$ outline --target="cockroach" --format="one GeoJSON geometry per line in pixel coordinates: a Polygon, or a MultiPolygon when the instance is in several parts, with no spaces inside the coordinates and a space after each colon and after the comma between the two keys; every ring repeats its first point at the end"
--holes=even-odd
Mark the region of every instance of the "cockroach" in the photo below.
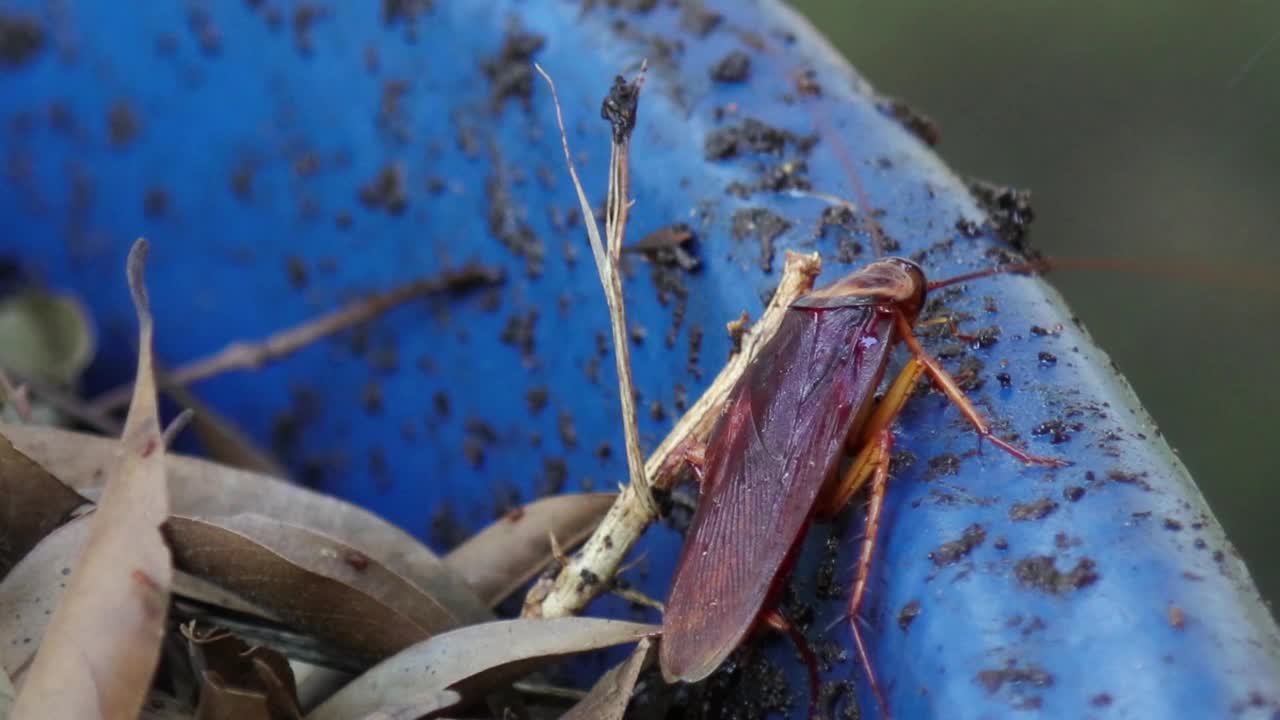
{"type": "Polygon", "coordinates": [[[886,706],[856,621],[865,590],[888,478],[895,418],[924,374],[959,407],[980,437],[1025,463],[1060,467],[1065,461],[1030,454],[996,436],[953,379],[923,348],[912,333],[928,290],[1016,268],[997,268],[930,284],[918,264],[902,258],[884,258],[798,299],[790,306],[775,335],[760,350],[729,395],[704,448],[684,452],[700,478],[700,500],[683,547],[664,614],[660,664],[665,680],[693,682],[709,676],[761,621],[789,632],[806,656],[816,697],[817,668],[800,635],[772,608],[813,517],[838,512],[869,480],[870,496],[865,535],[848,607],[857,652],[882,711],[886,706]],[[901,341],[912,355],[878,403],[875,398],[895,348],[901,341]],[[854,459],[845,467],[846,447],[854,459]]]}

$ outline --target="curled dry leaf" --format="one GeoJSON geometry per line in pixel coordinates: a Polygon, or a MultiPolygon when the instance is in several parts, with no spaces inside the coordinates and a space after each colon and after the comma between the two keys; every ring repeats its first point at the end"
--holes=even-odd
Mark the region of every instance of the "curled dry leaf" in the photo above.
{"type": "Polygon", "coordinates": [[[658,632],[657,626],[594,618],[573,617],[553,619],[524,619],[492,622],[454,630],[413,646],[369,670],[308,715],[308,720],[344,720],[382,713],[375,717],[414,718],[449,707],[440,703],[441,692],[452,689],[467,698],[532,671],[540,665],[563,656],[637,641],[658,632]]]}
{"type": "Polygon", "coordinates": [[[460,624],[462,620],[434,598],[355,548],[313,531],[258,515],[244,514],[226,518],[198,519],[174,516],[164,528],[179,569],[209,580],[273,612],[300,629],[325,640],[369,662],[375,662],[425,638],[460,624]]]}
{"type": "Polygon", "coordinates": [[[88,501],[37,464],[15,449],[8,440],[0,435],[0,496],[5,500],[0,505],[0,579],[43,538],[56,528],[66,522],[73,512],[88,501]]]}
{"type": "Polygon", "coordinates": [[[643,638],[639,643],[631,655],[624,661],[609,671],[597,681],[588,695],[562,716],[561,720],[623,720],[627,708],[633,694],[638,677],[650,659],[655,642],[648,638],[643,638]]]}
{"type": "MultiPolygon", "coordinates": [[[[174,514],[192,517],[230,516],[250,512],[327,535],[360,550],[380,564],[408,580],[450,610],[464,624],[483,622],[494,617],[465,581],[413,537],[362,508],[259,474],[240,470],[189,457],[168,455],[165,463],[174,514]]],[[[74,489],[93,499],[102,486],[104,473],[120,445],[115,440],[50,428],[0,424],[0,432],[21,452],[74,489]]]]}
{"type": "Polygon", "coordinates": [[[134,394],[120,446],[122,451],[104,490],[101,504],[91,515],[89,537],[26,678],[14,708],[14,718],[54,717],[73,718],[136,717],[144,704],[164,635],[171,571],[170,555],[158,530],[168,513],[168,495],[164,472],[164,450],[151,363],[152,320],[141,273],[148,246],[140,239],[128,255],[128,277],[140,325],[139,356],[134,394]]]}
{"type": "Polygon", "coordinates": [[[273,650],[259,646],[251,646],[231,633],[219,628],[201,629],[192,624],[182,627],[193,669],[202,680],[196,720],[224,719],[229,720],[295,720],[301,718],[293,674],[287,659],[273,650]]]}
{"type": "Polygon", "coordinates": [[[490,607],[494,607],[540,572],[553,558],[552,535],[561,550],[567,551],[584,541],[601,521],[617,495],[613,493],[590,493],[548,497],[514,510],[470,538],[447,555],[444,560],[461,575],[490,607]]]}

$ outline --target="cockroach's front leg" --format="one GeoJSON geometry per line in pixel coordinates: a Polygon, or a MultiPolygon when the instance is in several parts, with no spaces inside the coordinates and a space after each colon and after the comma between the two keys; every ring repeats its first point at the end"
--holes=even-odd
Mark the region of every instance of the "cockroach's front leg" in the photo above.
{"type": "Polygon", "coordinates": [[[1025,463],[1061,467],[1071,465],[1066,461],[1054,458],[1033,455],[995,436],[984,419],[952,377],[939,363],[926,352],[912,333],[912,328],[904,315],[897,313],[896,322],[904,341],[911,352],[915,361],[923,365],[938,387],[945,393],[967,418],[981,439],[987,440],[1009,454],[1025,463]]]}

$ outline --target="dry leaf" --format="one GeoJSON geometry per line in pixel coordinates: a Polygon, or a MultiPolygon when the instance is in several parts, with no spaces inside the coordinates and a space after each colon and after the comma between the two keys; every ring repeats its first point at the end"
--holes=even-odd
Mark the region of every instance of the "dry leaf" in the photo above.
{"type": "Polygon", "coordinates": [[[445,556],[446,563],[456,570],[491,607],[496,606],[540,572],[553,559],[552,534],[562,551],[568,551],[585,540],[600,522],[616,497],[616,493],[591,493],[549,497],[514,510],[470,538],[445,556]]]}
{"type": "Polygon", "coordinates": [[[276,651],[259,646],[252,647],[236,636],[219,628],[198,629],[192,624],[181,627],[187,642],[192,666],[202,681],[196,720],[241,720],[301,720],[294,677],[287,659],[276,651]]]}
{"type": "MultiPolygon", "coordinates": [[[[494,617],[465,581],[413,537],[362,508],[272,478],[193,458],[169,455],[165,461],[173,514],[194,517],[217,517],[252,512],[327,535],[358,549],[426,592],[468,624],[483,622],[494,617]]],[[[20,451],[74,489],[92,499],[102,485],[104,469],[109,466],[118,448],[118,441],[51,428],[0,424],[0,431],[20,451]]]]}
{"type": "Polygon", "coordinates": [[[612,620],[580,617],[553,619],[523,619],[500,621],[456,629],[413,646],[369,670],[308,715],[308,720],[346,720],[380,712],[391,718],[418,717],[408,713],[438,702],[439,694],[445,690],[456,690],[465,697],[531,672],[540,664],[570,654],[595,650],[636,641],[660,631],[656,626],[612,620]]]}
{"type": "Polygon", "coordinates": [[[587,696],[562,716],[561,720],[623,720],[625,713],[634,691],[635,685],[641,671],[650,660],[651,650],[655,643],[648,638],[643,638],[628,659],[612,669],[597,681],[587,696]]]}
{"type": "Polygon", "coordinates": [[[462,620],[421,590],[356,549],[321,534],[258,515],[244,514],[232,517],[201,519],[172,517],[165,528],[178,568],[209,580],[273,612],[297,628],[328,641],[365,660],[375,662],[436,633],[457,626],[462,620]]]}
{"type": "Polygon", "coordinates": [[[53,531],[22,559],[0,583],[0,667],[14,680],[20,682],[42,642],[54,609],[58,606],[73,570],[83,552],[90,533],[92,513],[77,518],[53,531]]]}
{"type": "Polygon", "coordinates": [[[415,720],[426,717],[431,717],[436,713],[455,706],[462,701],[462,696],[454,690],[441,690],[428,695],[418,696],[413,703],[395,706],[377,710],[364,716],[363,720],[415,720]]]}
{"type": "Polygon", "coordinates": [[[168,514],[168,495],[164,472],[164,450],[151,365],[152,323],[142,272],[148,244],[139,239],[128,256],[128,277],[140,324],[139,357],[134,394],[120,445],[122,452],[91,521],[88,542],[50,623],[15,705],[13,718],[57,717],[62,718],[137,717],[146,697],[163,640],[171,572],[170,555],[157,529],[168,514]]]}
{"type": "Polygon", "coordinates": [[[0,436],[0,496],[5,499],[0,505],[0,579],[46,535],[67,521],[73,512],[88,501],[50,474],[42,467],[19,452],[4,438],[0,436]]]}

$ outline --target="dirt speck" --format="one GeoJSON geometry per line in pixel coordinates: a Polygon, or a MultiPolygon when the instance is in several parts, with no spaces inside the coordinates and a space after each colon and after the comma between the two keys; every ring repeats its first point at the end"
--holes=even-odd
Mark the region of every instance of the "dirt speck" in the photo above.
{"type": "Polygon", "coordinates": [[[1010,507],[1009,518],[1014,521],[1026,521],[1043,519],[1054,512],[1058,507],[1058,503],[1046,496],[1028,503],[1015,503],[1010,507]]]}
{"type": "Polygon", "coordinates": [[[944,543],[933,551],[929,553],[929,557],[936,567],[942,567],[953,564],[968,555],[985,541],[987,534],[985,527],[980,524],[974,523],[967,527],[958,539],[944,543]]]}
{"type": "Polygon", "coordinates": [[[359,190],[358,197],[365,206],[371,209],[382,209],[392,215],[402,215],[407,208],[408,204],[407,188],[403,168],[397,164],[388,164],[363,186],[359,190]]]}
{"type": "Polygon", "coordinates": [[[737,125],[732,125],[717,129],[709,133],[704,140],[704,153],[707,160],[726,160],[746,153],[781,155],[786,148],[791,147],[803,154],[808,153],[816,142],[816,135],[799,135],[790,131],[770,125],[754,118],[747,118],[737,125]]]}
{"type": "Polygon", "coordinates": [[[141,124],[136,112],[129,102],[122,100],[116,100],[109,108],[107,114],[107,124],[108,136],[111,144],[120,147],[127,145],[137,138],[140,132],[141,124]]]}
{"type": "Polygon", "coordinates": [[[533,57],[545,44],[545,37],[516,29],[508,32],[498,52],[483,61],[482,68],[490,83],[490,103],[492,112],[500,112],[508,99],[518,99],[526,110],[530,109],[533,89],[533,57]]]}
{"type": "Polygon", "coordinates": [[[714,30],[722,21],[722,16],[716,12],[706,9],[702,0],[687,0],[681,3],[681,16],[679,22],[682,28],[700,37],[704,37],[714,30]]]}
{"type": "Polygon", "coordinates": [[[921,612],[921,605],[919,600],[913,599],[903,606],[898,615],[897,621],[898,625],[903,632],[907,631],[914,620],[921,612]]]}
{"type": "Polygon", "coordinates": [[[983,670],[977,673],[976,680],[991,694],[996,694],[1005,684],[1028,685],[1036,687],[1050,687],[1053,683],[1053,676],[1044,669],[1034,665],[1020,668],[1012,662],[1004,668],[983,670]]]}
{"type": "Polygon", "coordinates": [[[13,69],[26,63],[35,57],[45,45],[46,39],[44,30],[36,20],[20,15],[0,11],[0,68],[13,69]]]}
{"type": "Polygon", "coordinates": [[[531,414],[538,414],[546,407],[549,397],[549,393],[546,386],[537,386],[529,389],[526,393],[526,401],[531,414]]]}
{"type": "Polygon", "coordinates": [[[143,203],[143,211],[145,216],[153,219],[161,217],[167,213],[170,203],[170,199],[167,191],[159,187],[154,187],[147,190],[144,196],[143,203]]]}
{"type": "Polygon", "coordinates": [[[1082,557],[1070,571],[1061,571],[1056,568],[1056,558],[1048,555],[1034,555],[1018,561],[1014,569],[1015,578],[1024,586],[1051,594],[1061,594],[1086,587],[1097,581],[1100,577],[1096,570],[1096,563],[1091,559],[1082,557]]]}
{"type": "Polygon", "coordinates": [[[961,462],[959,456],[949,453],[945,453],[934,457],[928,461],[928,467],[923,476],[926,481],[934,480],[941,477],[958,475],[961,462]]]}
{"type": "Polygon", "coordinates": [[[882,97],[876,103],[877,109],[896,120],[906,129],[929,146],[935,146],[940,142],[941,136],[940,129],[933,119],[915,109],[905,101],[895,97],[882,97]]]}
{"type": "Polygon", "coordinates": [[[725,83],[742,83],[748,78],[750,71],[750,56],[740,50],[733,50],[727,54],[713,65],[710,70],[712,80],[725,83]]]}
{"type": "Polygon", "coordinates": [[[759,244],[759,266],[766,273],[772,273],[775,259],[775,240],[792,226],[786,219],[765,208],[745,208],[734,212],[731,221],[733,238],[741,242],[753,236],[759,244]]]}

